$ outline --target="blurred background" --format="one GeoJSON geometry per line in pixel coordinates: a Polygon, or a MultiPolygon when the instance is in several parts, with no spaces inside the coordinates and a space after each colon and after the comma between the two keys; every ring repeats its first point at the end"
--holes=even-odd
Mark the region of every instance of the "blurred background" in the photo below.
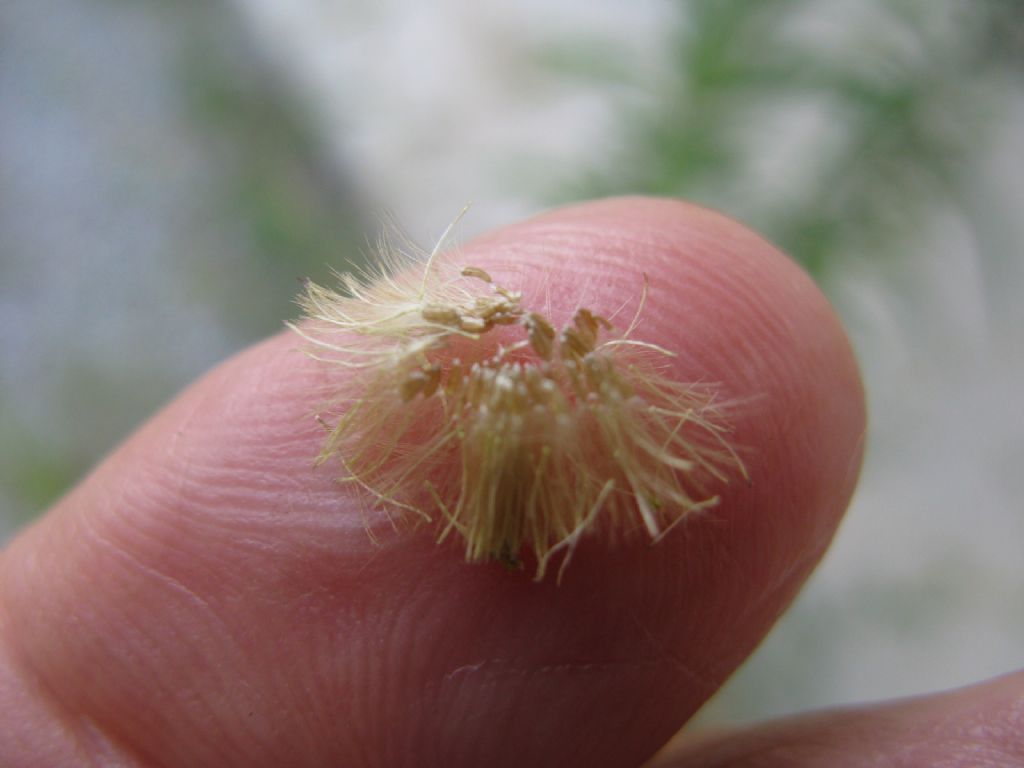
{"type": "Polygon", "coordinates": [[[429,245],[466,202],[475,203],[461,228],[463,238],[557,204],[598,195],[638,192],[685,197],[721,209],[767,235],[807,267],[838,307],[854,339],[869,389],[872,424],[862,485],[832,551],[773,635],[701,715],[706,724],[758,718],[828,704],[915,693],[967,683],[1024,665],[1024,301],[1024,3],[1014,0],[528,0],[511,4],[488,0],[232,0],[4,0],[0,5],[0,536],[7,537],[61,494],[148,414],[201,372],[294,316],[298,280],[364,258],[386,215],[429,245]]]}

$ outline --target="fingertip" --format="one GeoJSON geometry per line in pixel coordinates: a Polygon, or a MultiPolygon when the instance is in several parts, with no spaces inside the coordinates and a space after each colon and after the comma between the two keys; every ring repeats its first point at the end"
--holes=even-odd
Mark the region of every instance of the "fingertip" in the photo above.
{"type": "Polygon", "coordinates": [[[313,418],[337,375],[301,355],[297,338],[283,334],[243,354],[200,382],[142,431],[61,507],[64,530],[86,518],[97,538],[64,536],[56,552],[78,575],[49,606],[27,611],[32,596],[47,588],[43,577],[14,594],[39,642],[30,652],[69,688],[98,721],[140,733],[179,762],[221,754],[220,733],[251,733],[250,712],[269,729],[250,740],[266,757],[300,765],[347,758],[350,763],[430,764],[636,764],[660,746],[738,664],[777,618],[822,553],[847,503],[859,461],[864,402],[854,359],[837,318],[807,275],[763,239],[718,213],[673,201],[629,197],[564,208],[467,243],[458,256],[546,305],[555,323],[565,322],[579,306],[625,319],[635,310],[647,274],[650,289],[636,337],[673,351],[672,377],[714,385],[730,403],[730,427],[750,480],[722,486],[719,506],[680,525],[658,545],[584,539],[561,585],[491,566],[467,566],[457,545],[435,545],[435,531],[382,524],[379,544],[368,537],[364,522],[383,518],[371,500],[337,487],[327,466],[313,467],[325,435],[313,418]],[[202,708],[154,713],[151,692],[164,692],[177,707],[193,701],[221,701],[216,722],[205,723],[202,708]],[[79,621],[75,643],[68,643],[66,611],[81,617],[83,598],[101,622],[79,621]],[[129,632],[144,626],[145,650],[129,634],[112,642],[109,631],[129,632]],[[84,686],[96,665],[111,671],[99,685],[84,686]],[[97,590],[101,562],[114,563],[97,590]]]}

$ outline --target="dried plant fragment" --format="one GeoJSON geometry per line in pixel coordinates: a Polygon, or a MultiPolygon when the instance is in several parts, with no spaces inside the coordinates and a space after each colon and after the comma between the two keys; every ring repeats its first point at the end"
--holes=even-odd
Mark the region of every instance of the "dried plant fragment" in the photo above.
{"type": "Polygon", "coordinates": [[[378,275],[340,277],[344,293],[310,283],[299,300],[307,320],[294,328],[310,342],[310,354],[351,370],[345,388],[319,420],[332,424],[319,460],[341,466],[341,482],[357,485],[385,509],[437,524],[438,539],[461,538],[467,561],[517,564],[526,550],[536,556],[536,578],[542,579],[553,557],[562,552],[560,576],[581,537],[595,528],[625,535],[639,528],[654,542],[685,517],[718,503],[705,489],[712,482],[725,482],[731,469],[742,472],[710,388],[674,381],[662,372],[670,351],[632,338],[647,293],[645,277],[636,317],[625,332],[617,335],[609,320],[583,307],[560,332],[542,313],[524,308],[522,295],[500,286],[480,267],[453,268],[434,250],[419,271],[390,254],[378,275]]]}

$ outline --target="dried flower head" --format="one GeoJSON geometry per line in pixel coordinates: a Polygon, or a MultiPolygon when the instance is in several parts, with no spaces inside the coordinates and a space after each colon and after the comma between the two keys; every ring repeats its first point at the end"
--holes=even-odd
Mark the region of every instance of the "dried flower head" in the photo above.
{"type": "Polygon", "coordinates": [[[729,468],[743,469],[731,448],[711,387],[673,381],[662,370],[672,351],[633,338],[647,293],[646,275],[633,322],[619,334],[609,320],[583,307],[559,330],[539,310],[525,306],[521,294],[497,285],[486,271],[476,266],[457,267],[451,258],[438,258],[444,238],[417,269],[397,250],[382,248],[382,267],[370,276],[340,275],[342,292],[309,283],[299,301],[307,320],[294,328],[309,342],[311,355],[351,369],[346,386],[318,418],[330,431],[318,461],[341,465],[341,482],[359,486],[383,508],[438,524],[438,539],[461,536],[468,562],[498,560],[513,566],[526,548],[537,557],[537,579],[542,578],[553,556],[563,552],[560,576],[582,535],[597,527],[620,534],[641,527],[654,542],[692,513],[715,505],[718,497],[703,490],[710,480],[725,481],[729,468]]]}

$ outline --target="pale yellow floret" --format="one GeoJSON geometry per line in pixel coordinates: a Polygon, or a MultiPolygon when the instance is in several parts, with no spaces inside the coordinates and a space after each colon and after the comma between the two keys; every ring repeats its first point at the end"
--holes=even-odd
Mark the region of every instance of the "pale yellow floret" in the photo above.
{"type": "Polygon", "coordinates": [[[676,382],[663,373],[663,363],[672,353],[656,345],[631,338],[646,297],[646,277],[637,312],[625,333],[615,336],[610,321],[583,307],[560,332],[540,312],[524,309],[522,295],[497,285],[485,270],[470,265],[458,269],[437,258],[437,248],[419,273],[392,259],[371,279],[341,278],[344,293],[309,283],[300,301],[308,321],[294,328],[310,342],[313,356],[354,369],[327,418],[333,422],[319,460],[341,466],[341,482],[358,486],[382,507],[438,524],[438,540],[461,537],[467,561],[517,563],[527,550],[537,558],[536,577],[543,578],[553,556],[561,555],[560,576],[582,537],[595,528],[625,534],[638,529],[655,542],[691,514],[718,503],[706,487],[741,469],[710,388],[676,382]],[[489,336],[499,326],[516,326],[521,340],[502,346],[489,336]]]}

